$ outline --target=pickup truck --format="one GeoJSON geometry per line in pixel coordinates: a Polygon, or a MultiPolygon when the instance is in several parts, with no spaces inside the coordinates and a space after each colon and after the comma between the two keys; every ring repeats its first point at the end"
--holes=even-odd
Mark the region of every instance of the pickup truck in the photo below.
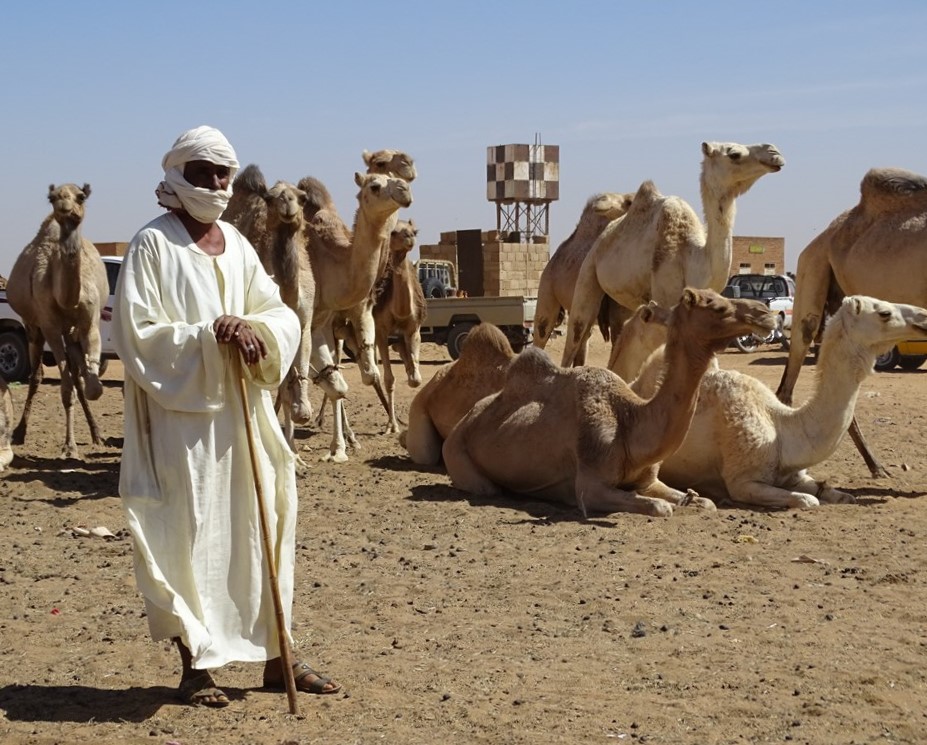
{"type": "Polygon", "coordinates": [[[455,360],[459,357],[461,346],[472,328],[483,322],[491,323],[499,327],[509,340],[514,351],[520,352],[530,340],[532,331],[537,299],[523,296],[483,296],[469,297],[426,298],[427,310],[421,329],[421,340],[446,345],[451,358],[455,360]]]}
{"type": "MultiPolygon", "coordinates": [[[[8,303],[5,289],[0,291],[0,375],[8,381],[22,381],[27,380],[31,372],[28,355],[28,344],[24,327],[21,320],[8,303]]],[[[101,374],[105,367],[107,360],[117,358],[110,336],[110,316],[112,309],[115,286],[122,263],[122,256],[103,256],[109,283],[109,294],[101,320],[102,353],[101,358],[101,374]]],[[[54,364],[50,351],[46,344],[44,364],[54,364]]]]}

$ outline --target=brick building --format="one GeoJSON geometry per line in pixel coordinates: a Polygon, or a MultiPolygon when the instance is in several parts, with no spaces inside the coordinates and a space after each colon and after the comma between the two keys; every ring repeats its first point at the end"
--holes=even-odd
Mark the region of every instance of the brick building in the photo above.
{"type": "Polygon", "coordinates": [[[752,236],[734,236],[732,253],[731,274],[786,274],[784,243],[784,237],[752,236]]]}

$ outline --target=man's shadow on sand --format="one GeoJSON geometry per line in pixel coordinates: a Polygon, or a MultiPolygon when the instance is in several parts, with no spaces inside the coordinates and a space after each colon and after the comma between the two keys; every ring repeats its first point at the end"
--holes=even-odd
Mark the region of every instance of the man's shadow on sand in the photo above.
{"type": "MultiPolygon", "coordinates": [[[[73,722],[77,723],[126,722],[140,723],[152,717],[164,706],[187,706],[177,698],[177,689],[163,686],[133,687],[122,689],[106,689],[83,686],[8,685],[0,687],[0,709],[4,710],[8,721],[39,722],[73,722]]],[[[247,691],[223,686],[223,690],[232,701],[244,699],[247,691]]]]}

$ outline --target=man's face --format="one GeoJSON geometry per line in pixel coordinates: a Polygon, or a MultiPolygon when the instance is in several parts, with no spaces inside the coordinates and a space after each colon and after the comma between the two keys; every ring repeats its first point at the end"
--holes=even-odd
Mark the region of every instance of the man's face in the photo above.
{"type": "Polygon", "coordinates": [[[197,160],[187,162],[184,166],[183,173],[184,179],[193,186],[214,191],[228,189],[230,176],[230,167],[216,164],[207,161],[197,160]]]}

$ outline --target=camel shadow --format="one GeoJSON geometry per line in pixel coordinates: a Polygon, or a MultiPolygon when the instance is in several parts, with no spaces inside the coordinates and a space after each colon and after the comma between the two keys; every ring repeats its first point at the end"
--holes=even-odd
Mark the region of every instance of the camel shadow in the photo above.
{"type": "Polygon", "coordinates": [[[429,474],[442,474],[446,473],[443,465],[439,464],[434,466],[430,466],[417,463],[408,457],[389,455],[370,459],[366,462],[372,466],[396,472],[411,472],[429,474]]]}
{"type": "Polygon", "coordinates": [[[56,496],[49,499],[39,500],[58,507],[70,506],[83,499],[100,499],[118,496],[119,463],[115,461],[103,461],[102,458],[114,456],[96,453],[87,455],[84,460],[57,458],[50,458],[15,456],[11,464],[12,468],[23,469],[19,472],[6,474],[3,481],[10,483],[30,484],[38,480],[53,492],[80,492],[77,496],[56,496]]]}
{"type": "Polygon", "coordinates": [[[600,517],[585,518],[578,509],[541,501],[528,500],[523,496],[508,492],[499,495],[485,496],[477,495],[442,484],[412,486],[409,501],[456,502],[464,501],[475,507],[493,507],[523,512],[530,516],[524,519],[504,520],[505,524],[523,524],[550,525],[558,523],[577,523],[601,527],[614,528],[618,527],[618,523],[611,519],[600,517]]]}
{"type": "MultiPolygon", "coordinates": [[[[177,690],[166,686],[132,687],[121,689],[106,689],[77,686],[7,685],[0,688],[0,709],[5,710],[5,718],[10,721],[35,722],[114,723],[127,722],[140,723],[152,717],[165,705],[186,706],[177,699],[177,690]]],[[[245,690],[223,686],[223,690],[232,701],[245,698],[245,690]]]]}

